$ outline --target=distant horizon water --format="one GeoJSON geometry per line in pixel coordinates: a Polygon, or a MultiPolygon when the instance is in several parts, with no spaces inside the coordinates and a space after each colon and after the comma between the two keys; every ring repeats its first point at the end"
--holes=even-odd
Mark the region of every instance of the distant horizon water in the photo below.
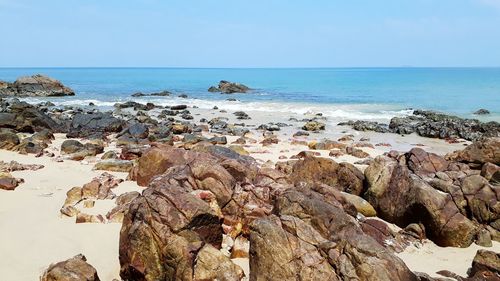
{"type": "Polygon", "coordinates": [[[31,68],[21,67],[9,68],[1,67],[0,72],[0,80],[13,81],[20,76],[43,74],[59,80],[76,92],[76,96],[59,98],[27,98],[28,102],[37,102],[49,99],[57,105],[86,105],[90,102],[102,107],[111,107],[114,103],[130,100],[141,102],[152,102],[162,105],[185,104],[208,108],[217,106],[221,109],[234,110],[256,110],[276,112],[280,114],[293,113],[320,112],[327,116],[342,120],[355,119],[387,121],[393,117],[411,114],[411,109],[423,109],[434,110],[469,118],[476,118],[486,121],[500,121],[500,67],[364,67],[306,68],[194,68],[164,67],[65,67],[31,68]],[[250,93],[229,95],[207,92],[209,86],[216,85],[221,79],[245,84],[253,89],[250,93]],[[148,97],[134,98],[130,96],[136,92],[150,93],[164,90],[174,93],[171,97],[148,97]],[[472,113],[481,108],[488,109],[492,114],[485,116],[477,116],[472,113]],[[179,98],[179,94],[187,94],[188,98],[179,98]],[[230,97],[239,101],[227,101],[230,97]]]}

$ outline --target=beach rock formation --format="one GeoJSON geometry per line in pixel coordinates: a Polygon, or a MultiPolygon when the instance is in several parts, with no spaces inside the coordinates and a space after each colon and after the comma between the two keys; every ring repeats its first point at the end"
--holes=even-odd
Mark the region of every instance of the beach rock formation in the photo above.
{"type": "Polygon", "coordinates": [[[469,277],[475,280],[491,280],[491,281],[500,279],[500,254],[491,251],[483,250],[478,250],[473,260],[471,268],[469,272],[469,277]]]}
{"type": "Polygon", "coordinates": [[[486,109],[481,108],[481,109],[478,110],[473,113],[476,115],[486,115],[490,114],[490,111],[486,109]]]}
{"type": "Polygon", "coordinates": [[[118,133],[122,131],[125,126],[125,121],[115,117],[109,113],[94,112],[90,114],[79,113],[74,116],[70,124],[69,129],[67,136],[69,138],[101,138],[106,135],[112,133],[118,133]]]}
{"type": "Polygon", "coordinates": [[[468,146],[463,150],[458,151],[448,154],[447,158],[451,160],[460,162],[469,163],[484,164],[488,162],[498,165],[500,165],[500,136],[495,138],[485,138],[474,143],[468,146]]]}
{"type": "Polygon", "coordinates": [[[468,165],[448,161],[437,155],[426,152],[419,148],[414,148],[410,152],[403,154],[392,153],[387,156],[380,156],[370,163],[365,173],[368,188],[364,196],[376,209],[378,216],[403,228],[412,223],[420,223],[424,225],[426,232],[426,236],[440,246],[467,247],[476,239],[480,229],[477,225],[482,224],[494,234],[499,230],[496,222],[500,217],[500,199],[496,192],[497,188],[480,175],[481,170],[472,170],[468,165]]]}
{"type": "Polygon", "coordinates": [[[26,96],[31,97],[43,97],[66,96],[71,96],[75,95],[73,90],[63,85],[61,82],[49,77],[42,75],[38,74],[32,76],[22,77],[18,78],[14,83],[4,82],[6,81],[0,81],[0,96],[17,96],[22,97],[26,96]]]}
{"type": "Polygon", "coordinates": [[[41,281],[100,281],[96,270],[94,267],[87,263],[87,260],[85,256],[81,254],[65,261],[59,262],[55,264],[50,265],[40,278],[41,281]]]}
{"type": "Polygon", "coordinates": [[[245,85],[239,83],[235,83],[223,80],[221,80],[218,85],[217,87],[213,86],[208,89],[209,92],[220,92],[226,94],[241,93],[245,93],[252,89],[250,89],[250,88],[245,85]]]}
{"type": "Polygon", "coordinates": [[[383,124],[371,121],[351,121],[339,123],[339,125],[345,125],[350,126],[354,129],[360,131],[374,131],[383,133],[390,132],[400,134],[407,134],[416,133],[421,136],[425,137],[446,139],[461,138],[472,141],[478,140],[483,137],[500,137],[500,123],[492,121],[485,123],[475,119],[465,119],[450,115],[439,113],[433,111],[419,110],[415,110],[411,116],[403,117],[395,117],[391,119],[390,124],[383,124]]]}
{"type": "Polygon", "coordinates": [[[50,130],[52,132],[58,132],[62,130],[62,126],[46,114],[38,109],[36,107],[25,102],[13,101],[15,102],[10,103],[7,109],[0,113],[0,128],[8,128],[20,132],[32,133],[46,129],[50,130]]]}

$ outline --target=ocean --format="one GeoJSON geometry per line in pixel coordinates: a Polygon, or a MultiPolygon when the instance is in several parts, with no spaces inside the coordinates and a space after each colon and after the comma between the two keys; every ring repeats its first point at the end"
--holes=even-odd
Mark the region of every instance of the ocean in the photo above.
{"type": "MultiPolygon", "coordinates": [[[[250,110],[284,113],[295,113],[320,112],[327,116],[342,120],[355,119],[386,121],[393,117],[411,114],[411,109],[430,109],[469,118],[476,118],[486,121],[500,121],[500,68],[301,68],[279,69],[217,69],[195,68],[0,68],[0,80],[13,81],[20,76],[38,74],[44,74],[57,79],[77,92],[75,97],[49,98],[57,105],[85,105],[92,102],[98,106],[111,108],[114,103],[131,100],[166,105],[180,104],[195,105],[201,108],[211,108],[216,105],[220,109],[233,110],[250,110]],[[226,95],[206,91],[210,86],[217,85],[219,80],[227,80],[245,84],[255,90],[249,93],[226,95]],[[148,97],[134,98],[130,95],[136,92],[150,93],[165,90],[171,91],[175,95],[168,97],[148,97]],[[480,108],[486,108],[492,112],[487,116],[476,116],[471,113],[480,108]],[[187,94],[188,98],[178,98],[179,94],[187,94]],[[228,98],[234,98],[239,101],[227,101],[228,98]]],[[[47,99],[27,98],[28,102],[39,102],[47,99]]]]}

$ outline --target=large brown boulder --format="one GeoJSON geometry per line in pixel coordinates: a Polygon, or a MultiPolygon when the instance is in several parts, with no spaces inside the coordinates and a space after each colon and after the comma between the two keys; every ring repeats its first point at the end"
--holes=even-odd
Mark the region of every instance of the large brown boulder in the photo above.
{"type": "Polygon", "coordinates": [[[73,90],[65,86],[59,81],[49,77],[39,74],[35,74],[37,75],[22,77],[18,78],[14,83],[11,83],[0,81],[0,95],[15,96],[43,97],[60,96],[71,96],[75,95],[73,90]]]}
{"type": "Polygon", "coordinates": [[[472,267],[469,272],[469,277],[476,278],[473,280],[500,280],[500,254],[491,251],[483,250],[478,250],[476,254],[472,263],[472,267]]]}
{"type": "Polygon", "coordinates": [[[264,218],[258,219],[251,225],[250,238],[250,280],[411,280],[417,280],[416,276],[411,272],[401,260],[385,249],[370,237],[364,234],[354,218],[348,215],[343,209],[328,202],[318,193],[307,190],[295,190],[289,189],[275,199],[275,215],[264,218]]]}
{"type": "Polygon", "coordinates": [[[80,254],[70,259],[54,264],[50,265],[48,269],[44,272],[40,279],[42,281],[100,281],[96,269],[87,263],[86,257],[80,254]]]}
{"type": "Polygon", "coordinates": [[[303,182],[311,184],[314,183],[321,183],[329,185],[338,189],[338,190],[357,195],[362,194],[364,177],[363,173],[353,165],[348,163],[338,163],[330,159],[317,157],[307,157],[294,163],[292,170],[289,176],[289,181],[294,184],[297,184],[303,182]]]}
{"type": "MultiPolygon", "coordinates": [[[[395,223],[403,228],[412,223],[422,223],[425,227],[427,236],[436,243],[441,246],[467,247],[474,241],[477,229],[474,223],[461,213],[450,194],[435,189],[423,179],[410,171],[406,163],[406,157],[395,159],[384,156],[378,156],[365,171],[368,188],[364,196],[375,208],[379,216],[389,222],[395,223]]],[[[425,165],[420,162],[418,172],[426,171],[425,165]]]]}
{"type": "Polygon", "coordinates": [[[130,207],[124,218],[120,236],[120,251],[121,277],[125,280],[193,280],[193,276],[198,254],[205,244],[209,244],[216,248],[220,248],[222,240],[222,225],[220,215],[211,205],[196,195],[190,177],[189,166],[176,166],[163,175],[155,179],[148,188],[144,190],[143,195],[135,199],[130,203],[130,207]]]}
{"type": "Polygon", "coordinates": [[[483,164],[489,162],[495,164],[500,165],[500,137],[492,137],[490,138],[484,138],[471,144],[464,149],[459,151],[456,151],[446,156],[451,160],[468,163],[476,163],[483,164]]]}

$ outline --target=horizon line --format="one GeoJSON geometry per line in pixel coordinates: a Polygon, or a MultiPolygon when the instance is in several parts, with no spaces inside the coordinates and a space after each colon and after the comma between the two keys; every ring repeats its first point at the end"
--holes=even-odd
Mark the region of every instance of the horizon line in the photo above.
{"type": "Polygon", "coordinates": [[[192,67],[170,66],[0,66],[0,69],[72,69],[404,69],[402,68],[411,69],[411,68],[418,69],[427,69],[431,68],[438,69],[452,69],[495,68],[500,68],[500,66],[301,66],[279,67],[207,67],[192,67]]]}

